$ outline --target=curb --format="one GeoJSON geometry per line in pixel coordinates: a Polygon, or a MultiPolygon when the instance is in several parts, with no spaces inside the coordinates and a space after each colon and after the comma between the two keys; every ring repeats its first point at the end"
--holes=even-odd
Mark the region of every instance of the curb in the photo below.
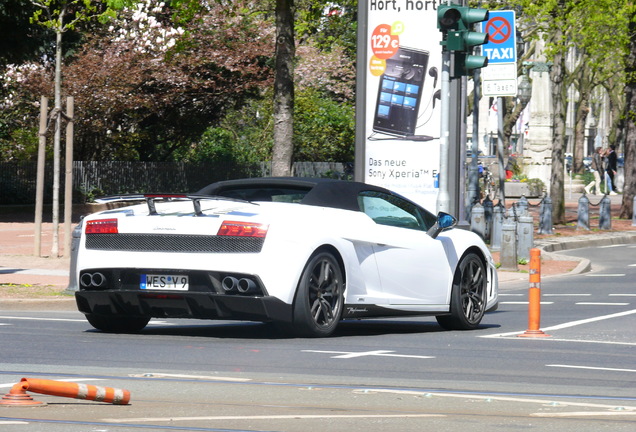
{"type": "MultiPolygon", "coordinates": [[[[590,247],[596,247],[636,243],[636,233],[626,232],[618,232],[614,233],[608,233],[598,236],[593,237],[589,235],[578,237],[574,237],[564,241],[542,239],[538,241],[536,247],[545,252],[549,259],[558,260],[565,260],[572,261],[574,257],[560,255],[554,252],[590,247]]],[[[581,257],[576,268],[563,275],[579,274],[591,271],[592,267],[590,260],[581,257]]]]}

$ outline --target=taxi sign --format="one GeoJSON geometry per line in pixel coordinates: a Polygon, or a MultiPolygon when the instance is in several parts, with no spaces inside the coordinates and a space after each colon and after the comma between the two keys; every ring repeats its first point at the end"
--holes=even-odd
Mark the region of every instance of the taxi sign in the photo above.
{"type": "Polygon", "coordinates": [[[489,65],[500,63],[515,63],[517,59],[516,44],[515,12],[511,10],[509,11],[490,11],[488,21],[481,23],[481,31],[489,34],[489,42],[482,46],[482,53],[487,56],[489,65]]]}
{"type": "Polygon", "coordinates": [[[482,46],[482,54],[488,57],[488,66],[482,69],[482,95],[487,96],[517,96],[517,70],[516,63],[517,59],[516,44],[515,11],[509,11],[490,11],[488,20],[481,24],[481,31],[488,34],[490,41],[482,46]]]}

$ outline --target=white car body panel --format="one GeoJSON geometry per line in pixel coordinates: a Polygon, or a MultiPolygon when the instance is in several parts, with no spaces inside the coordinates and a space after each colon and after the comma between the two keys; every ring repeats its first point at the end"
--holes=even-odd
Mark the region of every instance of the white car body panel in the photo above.
{"type": "MultiPolygon", "coordinates": [[[[378,224],[364,212],[293,203],[267,202],[241,202],[219,199],[200,199],[201,213],[195,216],[191,201],[155,202],[157,214],[149,214],[149,205],[142,204],[90,215],[83,220],[84,226],[94,220],[116,219],[118,232],[112,236],[136,235],[151,236],[164,235],[169,243],[170,235],[189,236],[215,236],[224,221],[260,223],[269,227],[260,253],[179,252],[173,251],[100,250],[86,246],[87,234],[83,232],[78,250],[76,276],[81,282],[82,273],[104,268],[149,274],[169,274],[177,271],[187,273],[192,271],[250,275],[261,281],[267,296],[288,305],[293,305],[300,278],[306,264],[317,250],[327,247],[340,257],[346,281],[344,305],[348,314],[364,316],[373,307],[408,313],[449,313],[455,268],[468,250],[477,251],[485,259],[487,278],[487,309],[497,308],[497,278],[494,263],[488,249],[478,236],[471,232],[455,229],[444,232],[435,239],[424,231],[378,224]]],[[[91,294],[84,292],[79,297],[91,294]]]]}

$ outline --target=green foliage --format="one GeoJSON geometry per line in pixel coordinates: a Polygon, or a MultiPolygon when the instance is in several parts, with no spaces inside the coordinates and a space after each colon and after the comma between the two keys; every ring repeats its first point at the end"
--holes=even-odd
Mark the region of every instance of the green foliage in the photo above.
{"type": "Polygon", "coordinates": [[[300,92],[296,95],[295,104],[294,137],[295,151],[294,160],[299,161],[313,161],[344,162],[353,161],[355,137],[355,111],[353,107],[345,103],[340,103],[325,97],[319,90],[310,88],[300,92]]]}

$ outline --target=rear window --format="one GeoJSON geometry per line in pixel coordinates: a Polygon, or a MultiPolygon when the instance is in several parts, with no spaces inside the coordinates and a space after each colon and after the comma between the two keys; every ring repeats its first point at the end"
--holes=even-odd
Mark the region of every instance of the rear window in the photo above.
{"type": "Polygon", "coordinates": [[[248,188],[236,188],[218,191],[216,195],[248,201],[265,201],[274,202],[299,203],[309,191],[309,189],[295,188],[265,187],[252,187],[248,188]]]}

